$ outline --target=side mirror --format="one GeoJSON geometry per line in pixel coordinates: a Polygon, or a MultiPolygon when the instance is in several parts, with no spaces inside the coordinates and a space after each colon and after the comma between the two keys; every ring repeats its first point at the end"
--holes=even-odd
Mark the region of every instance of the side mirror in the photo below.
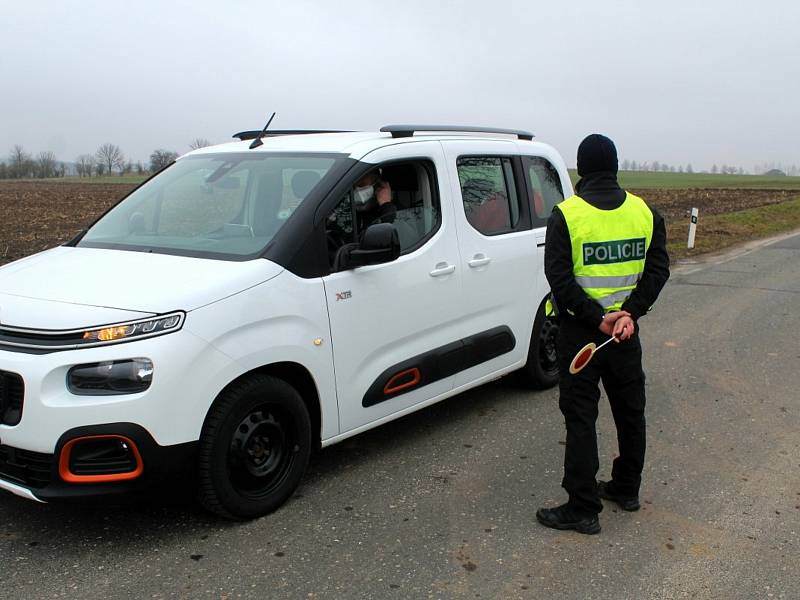
{"type": "Polygon", "coordinates": [[[389,223],[378,223],[369,226],[363,234],[361,242],[343,257],[342,268],[349,268],[390,262],[395,260],[399,257],[401,250],[398,233],[393,224],[389,223]]]}

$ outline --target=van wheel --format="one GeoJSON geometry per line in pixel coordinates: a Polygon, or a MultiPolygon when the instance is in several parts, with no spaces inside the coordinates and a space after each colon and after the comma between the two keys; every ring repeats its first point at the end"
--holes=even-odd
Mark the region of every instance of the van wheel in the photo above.
{"type": "Polygon", "coordinates": [[[522,380],[525,384],[535,389],[544,389],[554,386],[558,381],[559,373],[556,349],[559,325],[556,319],[545,317],[544,302],[539,307],[534,323],[528,354],[527,364],[519,371],[522,380]]]}
{"type": "Polygon", "coordinates": [[[203,427],[199,443],[199,501],[205,508],[224,517],[234,519],[250,519],[272,512],[285,502],[297,487],[307,467],[311,448],[311,427],[308,411],[298,392],[286,382],[272,376],[256,375],[232,386],[221,394],[210,410],[203,427]]]}

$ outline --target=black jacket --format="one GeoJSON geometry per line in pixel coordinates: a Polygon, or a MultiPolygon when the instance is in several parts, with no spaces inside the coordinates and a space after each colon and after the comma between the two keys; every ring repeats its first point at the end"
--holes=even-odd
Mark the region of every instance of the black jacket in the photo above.
{"type": "MultiPolygon", "coordinates": [[[[573,271],[572,250],[568,228],[562,212],[556,207],[548,221],[545,250],[545,273],[561,316],[569,318],[569,310],[582,324],[594,329],[598,327],[604,316],[604,309],[587,295],[576,281],[573,271]]],[[[622,310],[628,311],[635,321],[643,316],[655,302],[669,276],[669,259],[666,248],[666,231],[663,217],[650,206],[653,216],[653,235],[646,256],[643,274],[636,287],[622,306],[622,310]]],[[[604,210],[616,210],[624,201],[627,193],[619,186],[615,172],[597,172],[583,177],[576,186],[576,193],[592,206],[604,210]]]]}
{"type": "Polygon", "coordinates": [[[377,223],[393,223],[396,217],[397,209],[393,202],[389,202],[381,205],[374,198],[370,200],[370,205],[367,210],[361,212],[357,212],[359,228],[359,235],[362,235],[365,229],[370,225],[377,223]]]}

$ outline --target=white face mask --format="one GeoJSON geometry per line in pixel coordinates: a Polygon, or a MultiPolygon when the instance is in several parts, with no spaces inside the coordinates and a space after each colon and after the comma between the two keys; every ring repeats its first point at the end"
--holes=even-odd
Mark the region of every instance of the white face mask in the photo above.
{"type": "Polygon", "coordinates": [[[374,193],[374,187],[372,184],[367,186],[355,188],[354,193],[355,202],[359,204],[365,204],[373,197],[374,193]]]}

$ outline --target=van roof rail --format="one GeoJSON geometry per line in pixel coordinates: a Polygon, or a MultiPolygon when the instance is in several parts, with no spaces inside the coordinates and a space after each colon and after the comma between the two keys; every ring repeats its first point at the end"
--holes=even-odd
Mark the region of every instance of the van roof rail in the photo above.
{"type": "Polygon", "coordinates": [[[522,140],[533,140],[534,134],[530,132],[521,130],[487,127],[473,126],[433,125],[396,124],[383,126],[379,131],[391,133],[393,138],[409,137],[413,136],[416,132],[451,132],[474,133],[488,133],[513,135],[522,140]]]}
{"type": "Polygon", "coordinates": [[[263,137],[272,137],[290,135],[315,134],[334,133],[346,133],[349,131],[339,130],[267,130],[266,132],[262,132],[262,130],[242,131],[235,134],[231,137],[244,141],[254,139],[260,135],[263,137]]]}

